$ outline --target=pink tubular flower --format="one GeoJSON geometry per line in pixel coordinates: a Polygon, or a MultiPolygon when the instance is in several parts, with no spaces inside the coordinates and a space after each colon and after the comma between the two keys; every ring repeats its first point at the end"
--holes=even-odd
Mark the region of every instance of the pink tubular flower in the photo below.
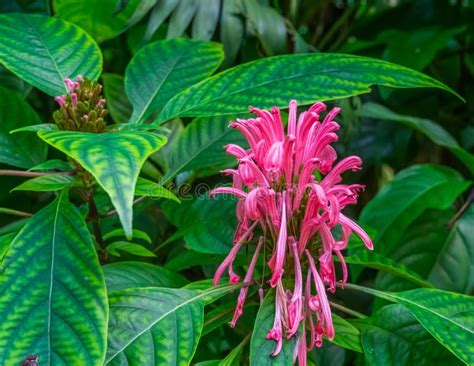
{"type": "MultiPolygon", "coordinates": [[[[334,164],[337,158],[336,152],[330,144],[338,139],[336,132],[340,125],[333,120],[341,109],[334,108],[321,120],[319,115],[327,109],[324,103],[316,103],[297,117],[297,101],[290,101],[288,126],[285,133],[279,109],[274,106],[270,112],[251,107],[250,111],[258,116],[245,120],[239,119],[229,124],[240,131],[248,141],[249,150],[233,144],[225,146],[227,153],[236,157],[239,163],[237,169],[228,169],[222,172],[233,176],[233,186],[214,189],[211,194],[228,194],[238,198],[237,211],[238,225],[234,238],[234,245],[229,254],[216,271],[213,283],[217,285],[227,269],[232,284],[241,280],[233,270],[232,264],[242,246],[258,242],[243,282],[251,283],[260,252],[264,254],[270,271],[269,286],[275,290],[275,307],[273,327],[268,331],[266,338],[276,342],[272,356],[277,356],[282,348],[285,339],[298,338],[294,352],[300,366],[306,365],[306,353],[315,346],[320,347],[325,336],[332,341],[335,335],[327,292],[334,293],[337,285],[334,255],[339,261],[342,273],[341,288],[347,282],[348,272],[342,251],[346,249],[352,231],[360,237],[368,249],[373,250],[372,241],[362,228],[341,212],[346,206],[356,204],[358,192],[365,187],[358,184],[342,185],[342,174],[349,170],[358,171],[363,163],[358,156],[350,156],[334,164]],[[334,237],[335,228],[340,229],[341,235],[334,237]]],[[[249,288],[245,287],[240,290],[231,326],[235,326],[242,313],[249,288]]],[[[257,293],[262,299],[264,282],[257,293]]]]}

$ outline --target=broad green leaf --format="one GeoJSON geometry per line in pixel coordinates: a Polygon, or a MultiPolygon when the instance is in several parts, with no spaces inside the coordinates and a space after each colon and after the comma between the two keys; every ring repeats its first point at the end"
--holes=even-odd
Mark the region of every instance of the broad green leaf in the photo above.
{"type": "Polygon", "coordinates": [[[0,13],[13,12],[38,13],[50,14],[49,4],[49,0],[12,0],[8,1],[0,3],[0,13]]]}
{"type": "Polygon", "coordinates": [[[377,251],[389,255],[396,247],[405,229],[425,210],[429,208],[436,208],[443,209],[448,208],[459,195],[469,187],[470,183],[466,181],[453,169],[437,165],[426,164],[412,166],[398,173],[395,178],[380,190],[377,194],[364,208],[360,217],[360,223],[376,228],[377,236],[374,244],[377,251]]]}
{"type": "Polygon", "coordinates": [[[236,286],[223,286],[212,288],[206,291],[200,291],[184,289],[174,289],[153,287],[121,290],[109,295],[110,315],[106,364],[119,365],[142,365],[153,364],[166,365],[189,364],[195,351],[201,332],[203,324],[203,299],[214,294],[224,294],[234,289],[236,286]]]}
{"type": "Polygon", "coordinates": [[[242,43],[244,35],[244,23],[240,16],[240,0],[228,0],[222,2],[222,6],[220,24],[220,38],[224,48],[225,56],[224,65],[227,67],[233,63],[236,58],[242,43]]]}
{"type": "Polygon", "coordinates": [[[359,330],[346,320],[334,313],[332,313],[332,317],[333,323],[335,330],[335,336],[332,342],[333,343],[341,347],[352,350],[358,352],[362,352],[360,340],[360,334],[359,330]]]}
{"type": "MultiPolygon", "coordinates": [[[[143,240],[151,245],[152,241],[148,234],[145,232],[137,229],[133,229],[132,232],[132,237],[138,239],[139,239],[143,240]]],[[[123,229],[119,228],[120,229],[115,229],[103,235],[103,239],[106,240],[116,237],[120,237],[125,236],[125,233],[123,229]]],[[[134,287],[138,287],[140,286],[136,286],[134,287]]]]}
{"type": "Polygon", "coordinates": [[[229,119],[225,117],[209,118],[200,118],[193,120],[173,142],[169,146],[169,152],[167,156],[168,162],[168,171],[164,179],[165,182],[183,171],[206,169],[218,170],[232,165],[236,163],[235,158],[226,154],[224,146],[230,143],[234,143],[245,146],[245,138],[237,131],[228,127],[229,119]]]}
{"type": "Polygon", "coordinates": [[[93,0],[53,0],[53,7],[56,14],[61,18],[71,22],[79,26],[94,38],[99,43],[115,37],[127,29],[131,18],[143,4],[149,3],[151,0],[128,0],[124,8],[120,9],[117,5],[121,3],[116,0],[103,0],[99,1],[93,0]]]}
{"type": "Polygon", "coordinates": [[[104,272],[107,289],[109,294],[113,292],[131,288],[146,287],[159,287],[178,288],[187,284],[187,280],[176,273],[155,265],[143,262],[137,262],[127,261],[108,264],[102,267],[104,272]]]}
{"type": "Polygon", "coordinates": [[[139,177],[136,184],[135,191],[135,195],[139,196],[143,196],[161,198],[169,199],[179,203],[181,201],[171,191],[165,188],[161,185],[146,179],[139,177]]]}
{"type": "Polygon", "coordinates": [[[70,162],[65,161],[57,159],[51,159],[53,160],[44,161],[46,162],[37,165],[29,169],[29,171],[44,171],[53,170],[68,171],[74,169],[74,165],[70,162]]]}
{"type": "Polygon", "coordinates": [[[97,258],[96,252],[85,223],[78,211],[67,199],[67,193],[62,192],[56,200],[33,216],[14,239],[1,265],[0,290],[2,297],[0,304],[0,316],[2,327],[0,334],[0,362],[5,365],[17,365],[25,356],[37,354],[42,365],[74,364],[87,365],[103,365],[106,345],[105,340],[107,329],[107,302],[104,277],[97,258]]]}
{"type": "Polygon", "coordinates": [[[295,337],[293,337],[289,340],[283,338],[283,346],[280,352],[275,358],[270,355],[275,350],[276,342],[272,340],[266,340],[266,336],[269,330],[273,327],[275,311],[275,298],[274,291],[270,290],[266,295],[263,303],[258,311],[254,326],[250,344],[250,366],[264,366],[269,365],[273,366],[280,365],[285,366],[293,364],[293,352],[295,344],[295,337]]]}
{"type": "Polygon", "coordinates": [[[34,135],[30,134],[17,134],[13,135],[9,132],[20,126],[25,126],[34,123],[41,123],[40,119],[36,113],[21,97],[5,88],[0,87],[0,162],[6,164],[23,168],[29,168],[40,163],[46,159],[47,151],[47,146],[34,135]]]}
{"type": "Polygon", "coordinates": [[[73,184],[74,178],[73,176],[66,174],[48,174],[46,175],[37,177],[26,181],[12,189],[12,191],[41,191],[39,192],[56,191],[61,190],[73,184]]]}
{"type": "Polygon", "coordinates": [[[2,36],[0,40],[0,61],[12,72],[32,85],[52,96],[56,96],[68,92],[63,78],[74,78],[80,74],[94,80],[98,78],[102,68],[102,55],[97,45],[88,34],[76,26],[58,18],[34,14],[5,14],[0,16],[0,32],[2,36]]]}
{"type": "Polygon", "coordinates": [[[430,120],[409,116],[397,114],[385,107],[375,103],[370,102],[364,104],[358,114],[362,117],[366,117],[391,121],[400,123],[416,130],[423,134],[435,143],[448,149],[462,161],[472,174],[474,174],[474,156],[460,146],[457,141],[453,138],[451,134],[442,127],[430,120]]]}
{"type": "Polygon", "coordinates": [[[356,285],[350,284],[346,284],[347,288],[354,289],[377,296],[386,300],[402,304],[423,326],[433,337],[462,361],[469,365],[474,363],[474,299],[472,296],[459,294],[436,289],[418,289],[400,292],[385,292],[356,285]]]}
{"type": "Polygon", "coordinates": [[[12,134],[20,132],[29,132],[50,131],[58,131],[59,129],[56,124],[52,123],[39,123],[41,124],[32,125],[28,125],[24,127],[17,128],[9,132],[12,134]]]}
{"type": "Polygon", "coordinates": [[[128,253],[136,256],[149,257],[155,257],[156,255],[148,249],[143,246],[139,244],[123,241],[117,241],[107,245],[106,250],[111,255],[119,257],[121,256],[120,252],[128,253]]]}
{"type": "Polygon", "coordinates": [[[16,232],[14,232],[10,233],[4,234],[0,236],[0,266],[3,259],[10,247],[11,243],[17,234],[16,232]]]}
{"type": "Polygon", "coordinates": [[[425,280],[415,272],[404,266],[376,252],[366,250],[365,247],[348,256],[347,255],[344,259],[346,263],[360,265],[381,270],[396,276],[398,276],[408,280],[419,286],[426,287],[434,287],[430,282],[425,280]]]}
{"type": "Polygon", "coordinates": [[[21,79],[7,69],[2,65],[0,63],[0,85],[6,88],[15,92],[24,98],[31,92],[32,86],[21,79]]]}
{"type": "Polygon", "coordinates": [[[160,135],[139,131],[130,132],[124,131],[97,134],[89,133],[60,131],[54,132],[47,132],[43,131],[38,134],[46,142],[75,160],[95,178],[100,186],[107,192],[118,214],[127,236],[130,237],[132,233],[132,214],[133,198],[136,182],[141,168],[148,156],[163,146],[166,142],[166,138],[160,135]]]}
{"type": "Polygon", "coordinates": [[[196,266],[207,265],[211,264],[216,266],[220,264],[225,258],[225,254],[217,255],[219,254],[213,254],[203,253],[191,250],[187,250],[172,258],[165,264],[165,268],[169,269],[171,271],[176,271],[176,272],[196,266]]]}
{"type": "Polygon", "coordinates": [[[104,87],[104,93],[107,103],[107,107],[114,121],[119,124],[126,123],[130,118],[132,111],[132,106],[125,93],[124,82],[124,77],[118,74],[104,73],[101,77],[104,87]]]}
{"type": "Polygon", "coordinates": [[[222,47],[216,43],[183,39],[175,39],[154,42],[140,49],[128,65],[125,75],[125,91],[133,107],[133,112],[129,122],[142,122],[156,112],[162,109],[166,102],[181,91],[210,75],[214,72],[223,60],[222,47]]]}
{"type": "Polygon", "coordinates": [[[413,365],[426,366],[446,364],[455,365],[460,363],[457,359],[446,350],[438,344],[436,340],[418,322],[403,305],[393,304],[384,307],[375,313],[372,317],[361,320],[356,320],[351,322],[361,330],[361,340],[365,358],[368,365],[373,366],[385,365],[388,366],[409,366],[413,365]]]}
{"type": "Polygon", "coordinates": [[[473,294],[474,286],[474,206],[472,203],[454,225],[448,236],[444,241],[430,272],[428,279],[439,288],[468,294],[473,294]]]}
{"type": "Polygon", "coordinates": [[[316,53],[279,56],[266,58],[237,66],[206,79],[178,94],[167,103],[158,118],[162,122],[178,116],[192,117],[237,114],[247,112],[249,105],[267,109],[273,106],[286,107],[291,99],[296,99],[302,105],[317,101],[334,100],[369,92],[372,85],[380,85],[397,88],[435,87],[445,90],[457,95],[454,91],[440,82],[413,70],[383,61],[364,57],[340,54],[316,53]]]}

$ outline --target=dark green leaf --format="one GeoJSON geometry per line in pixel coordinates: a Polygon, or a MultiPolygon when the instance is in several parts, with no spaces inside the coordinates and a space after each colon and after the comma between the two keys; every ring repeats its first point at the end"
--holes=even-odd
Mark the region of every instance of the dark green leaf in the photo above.
{"type": "Polygon", "coordinates": [[[198,118],[191,122],[178,137],[169,146],[170,151],[167,156],[168,160],[168,171],[164,180],[167,181],[183,171],[206,169],[213,168],[211,169],[216,170],[231,166],[236,163],[235,158],[226,154],[224,146],[230,143],[235,143],[241,145],[245,145],[245,140],[239,132],[233,129],[228,127],[229,118],[224,117],[209,118],[198,118]]]}
{"type": "Polygon", "coordinates": [[[72,163],[57,159],[51,159],[53,160],[44,161],[46,162],[37,165],[29,169],[29,171],[42,171],[55,170],[66,171],[74,169],[74,165],[72,163]]]}
{"type": "Polygon", "coordinates": [[[110,293],[131,288],[146,287],[161,287],[178,288],[187,284],[187,280],[181,276],[173,272],[155,265],[143,262],[133,262],[120,262],[109,264],[103,266],[108,293],[110,293]]]}
{"type": "Polygon", "coordinates": [[[125,93],[124,82],[124,77],[117,74],[104,73],[101,77],[104,85],[104,95],[107,101],[107,107],[114,121],[119,124],[126,123],[130,118],[132,111],[132,106],[125,93]]]}
{"type": "Polygon", "coordinates": [[[338,314],[333,313],[332,316],[333,323],[335,330],[335,336],[332,342],[333,343],[341,347],[352,350],[358,352],[362,352],[360,340],[360,335],[359,330],[346,320],[337,315],[338,314]]]}
{"type": "Polygon", "coordinates": [[[362,346],[364,350],[365,359],[368,365],[373,366],[385,365],[390,366],[409,366],[413,365],[426,366],[446,364],[455,365],[459,363],[453,356],[439,345],[435,340],[402,305],[396,304],[386,306],[381,309],[371,317],[363,320],[358,320],[353,322],[361,331],[361,336],[362,346]]]}
{"type": "Polygon", "coordinates": [[[56,96],[68,92],[63,78],[74,78],[80,74],[94,80],[98,78],[102,68],[102,55],[96,43],[81,29],[56,17],[51,17],[35,14],[6,14],[0,16],[0,32],[2,36],[0,40],[0,61],[11,71],[32,85],[52,96],[56,96]]]}
{"type": "MultiPolygon", "coordinates": [[[[137,229],[133,229],[132,232],[132,237],[138,239],[144,240],[146,242],[150,244],[153,242],[147,233],[137,229]]],[[[120,229],[115,229],[103,235],[103,239],[106,240],[110,239],[114,237],[120,237],[125,236],[125,233],[123,229],[119,228],[120,229]]],[[[138,287],[140,286],[136,286],[134,287],[138,287]]]]}
{"type": "Polygon", "coordinates": [[[16,232],[14,232],[10,233],[4,234],[0,236],[0,264],[10,247],[11,243],[17,234],[16,232]]]}
{"type": "Polygon", "coordinates": [[[273,106],[287,107],[290,99],[296,99],[302,105],[318,101],[333,100],[369,92],[372,85],[380,85],[397,88],[435,87],[445,90],[457,95],[453,90],[441,83],[421,73],[390,63],[370,58],[340,54],[317,53],[315,54],[301,54],[271,57],[240,65],[209,78],[183,91],[170,100],[165,106],[159,117],[160,122],[179,116],[209,116],[245,113],[250,105],[267,109],[273,106]]]}
{"type": "Polygon", "coordinates": [[[129,122],[142,122],[165,105],[168,100],[181,91],[210,75],[214,72],[223,60],[222,48],[219,44],[215,43],[182,39],[175,39],[154,42],[140,49],[133,58],[127,68],[125,76],[125,89],[133,107],[133,112],[129,122]]]}
{"type": "Polygon", "coordinates": [[[358,114],[363,117],[367,117],[371,118],[380,119],[397,122],[415,129],[426,136],[435,143],[448,149],[461,160],[470,171],[474,174],[474,156],[460,146],[457,141],[453,138],[451,134],[439,125],[430,120],[409,116],[397,114],[383,106],[378,104],[369,102],[364,104],[358,114]]]}
{"type": "Polygon", "coordinates": [[[100,365],[104,362],[107,324],[107,303],[104,279],[90,235],[82,217],[73,205],[68,202],[66,193],[62,193],[55,201],[32,217],[14,239],[1,265],[0,290],[2,297],[0,304],[0,317],[2,324],[0,340],[0,359],[4,365],[16,365],[27,355],[38,355],[42,365],[54,365],[61,364],[100,365]]]}
{"type": "Polygon", "coordinates": [[[38,135],[46,142],[74,159],[85,169],[92,174],[99,184],[108,194],[117,211],[127,237],[132,235],[132,214],[133,198],[136,182],[141,168],[148,156],[163,146],[166,142],[166,138],[160,135],[139,131],[130,132],[124,131],[99,134],[63,131],[51,132],[41,131],[38,135]]]}
{"type": "Polygon", "coordinates": [[[470,183],[466,181],[455,170],[442,166],[425,164],[412,166],[398,173],[394,179],[379,191],[377,195],[365,206],[361,214],[360,223],[376,228],[377,234],[375,245],[377,251],[389,255],[396,247],[405,229],[427,208],[437,208],[441,209],[449,207],[458,196],[469,187],[470,183]]]}
{"type": "Polygon", "coordinates": [[[0,162],[6,164],[23,168],[29,168],[40,163],[46,159],[47,151],[47,145],[34,135],[30,134],[10,134],[10,131],[21,126],[25,126],[41,122],[35,111],[18,95],[0,86],[0,162]]]}
{"type": "Polygon", "coordinates": [[[445,347],[461,360],[467,364],[474,364],[474,324],[472,320],[474,319],[474,300],[472,296],[465,295],[434,289],[418,289],[400,292],[385,292],[360,286],[350,284],[346,284],[346,287],[362,291],[379,297],[383,299],[401,304],[422,324],[425,329],[445,347]]]}
{"type": "Polygon", "coordinates": [[[280,352],[275,358],[270,355],[274,351],[276,343],[272,340],[266,340],[266,336],[269,330],[273,327],[274,320],[275,296],[273,290],[268,292],[257,314],[250,344],[250,365],[255,366],[262,366],[269,365],[273,366],[280,365],[285,366],[293,364],[293,353],[295,345],[295,337],[293,337],[289,340],[283,339],[283,346],[280,352]]]}

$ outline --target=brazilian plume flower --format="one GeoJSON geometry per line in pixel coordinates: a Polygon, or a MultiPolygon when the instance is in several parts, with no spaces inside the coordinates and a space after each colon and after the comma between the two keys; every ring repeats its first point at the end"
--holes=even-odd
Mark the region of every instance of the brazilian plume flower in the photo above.
{"type": "MultiPolygon", "coordinates": [[[[336,132],[340,125],[333,120],[341,109],[335,107],[322,118],[320,114],[327,109],[324,103],[316,103],[297,117],[297,101],[291,101],[289,105],[289,117],[286,131],[282,122],[279,109],[274,106],[270,112],[251,107],[250,111],[256,114],[256,118],[239,119],[229,124],[241,132],[248,142],[248,149],[232,144],[226,146],[226,151],[238,160],[238,168],[222,171],[233,178],[232,187],[215,188],[210,194],[229,194],[238,198],[236,213],[238,222],[231,251],[215,272],[214,281],[216,285],[227,270],[230,279],[229,283],[239,283],[240,277],[233,271],[233,262],[243,245],[256,245],[243,282],[251,282],[260,253],[268,253],[267,264],[270,269],[269,286],[275,289],[275,314],[273,326],[268,332],[266,338],[276,342],[273,356],[277,356],[283,345],[283,338],[298,337],[297,348],[294,353],[298,358],[299,365],[306,365],[306,353],[315,346],[320,347],[324,336],[332,340],[335,334],[327,292],[334,293],[336,288],[335,255],[340,263],[342,275],[340,282],[342,288],[346,282],[348,274],[342,251],[346,248],[352,231],[358,235],[369,250],[373,249],[372,241],[362,228],[341,212],[347,206],[357,203],[358,192],[365,187],[358,184],[342,185],[342,174],[348,170],[356,171],[361,168],[362,160],[356,156],[349,156],[336,163],[337,155],[331,144],[338,139],[336,132]],[[300,329],[308,329],[310,337],[306,340],[306,331],[300,329]]],[[[242,288],[237,299],[237,305],[230,325],[235,326],[238,319],[242,314],[248,288],[242,288]]]]}

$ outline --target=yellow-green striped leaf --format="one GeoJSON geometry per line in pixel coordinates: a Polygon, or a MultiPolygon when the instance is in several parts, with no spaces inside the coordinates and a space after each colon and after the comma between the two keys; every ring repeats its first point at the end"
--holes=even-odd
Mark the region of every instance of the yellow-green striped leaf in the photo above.
{"type": "Polygon", "coordinates": [[[132,59],[127,68],[125,75],[125,91],[133,106],[133,112],[129,122],[143,122],[151,115],[161,109],[167,101],[181,91],[210,75],[214,72],[223,60],[222,46],[216,43],[185,39],[171,39],[152,43],[140,49],[132,59]]]}
{"type": "Polygon", "coordinates": [[[386,292],[351,284],[346,284],[347,288],[359,290],[402,305],[414,316],[433,337],[462,361],[468,365],[474,364],[474,299],[472,296],[459,294],[436,289],[418,289],[400,292],[386,292]]]}
{"type": "Polygon", "coordinates": [[[236,288],[234,286],[220,286],[203,291],[184,289],[174,289],[153,287],[141,288],[132,288],[114,292],[109,295],[110,313],[107,357],[105,364],[138,366],[147,365],[172,365],[189,364],[193,356],[202,331],[204,300],[210,296],[221,296],[236,288]]]}
{"type": "Polygon", "coordinates": [[[140,170],[148,156],[163,146],[167,142],[164,136],[142,131],[122,131],[99,134],[62,131],[40,131],[39,136],[46,142],[77,161],[82,167],[92,174],[98,183],[109,195],[124,228],[126,235],[130,238],[132,234],[132,209],[135,187],[140,170]]]}
{"type": "Polygon", "coordinates": [[[59,365],[103,365],[106,347],[107,312],[107,301],[104,277],[98,261],[95,249],[83,218],[72,204],[68,202],[67,193],[63,191],[55,201],[32,217],[13,240],[1,264],[0,291],[2,298],[0,302],[0,365],[17,365],[27,356],[37,354],[41,364],[46,366],[59,365]]]}
{"type": "Polygon", "coordinates": [[[74,25],[55,17],[51,17],[35,14],[5,14],[0,16],[0,62],[19,77],[48,94],[54,96],[66,93],[67,89],[63,78],[74,78],[80,74],[94,80],[98,78],[102,68],[102,55],[97,45],[90,36],[81,29],[74,25]]]}
{"type": "Polygon", "coordinates": [[[271,108],[272,106],[287,107],[290,99],[296,99],[301,104],[308,104],[316,101],[333,100],[369,92],[372,85],[379,85],[396,88],[407,88],[430,87],[442,89],[457,95],[454,91],[439,81],[413,70],[384,61],[365,57],[341,54],[317,53],[313,54],[301,54],[270,57],[244,64],[222,72],[195,85],[178,94],[167,103],[158,118],[160,122],[179,116],[213,116],[246,113],[250,105],[262,108],[271,108]]]}
{"type": "Polygon", "coordinates": [[[23,168],[30,168],[42,162],[46,159],[47,151],[47,146],[33,134],[11,134],[10,131],[23,126],[27,126],[33,123],[40,124],[41,120],[33,109],[17,94],[0,86],[0,163],[2,163],[23,168]]]}

